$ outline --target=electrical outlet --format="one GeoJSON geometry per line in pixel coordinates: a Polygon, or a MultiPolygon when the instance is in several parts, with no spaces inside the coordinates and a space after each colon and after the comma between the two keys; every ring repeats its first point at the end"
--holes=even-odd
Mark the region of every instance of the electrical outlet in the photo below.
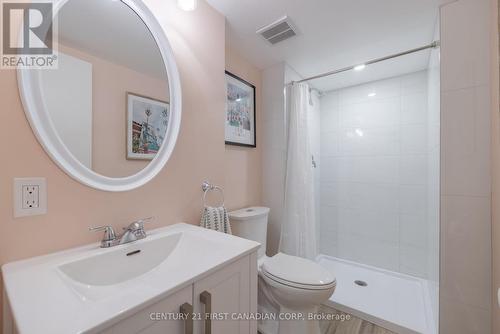
{"type": "Polygon", "coordinates": [[[46,180],[45,178],[14,178],[14,217],[21,217],[45,214],[47,211],[47,203],[46,180]]]}
{"type": "Polygon", "coordinates": [[[38,208],[39,206],[39,188],[41,188],[37,185],[23,185],[22,188],[22,207],[23,209],[27,209],[38,208]]]}

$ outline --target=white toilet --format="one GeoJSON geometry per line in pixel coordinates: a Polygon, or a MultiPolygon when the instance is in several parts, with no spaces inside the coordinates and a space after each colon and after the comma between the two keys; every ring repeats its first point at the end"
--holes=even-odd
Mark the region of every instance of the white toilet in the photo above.
{"type": "MultiPolygon", "coordinates": [[[[256,241],[262,244],[258,252],[259,278],[259,292],[265,291],[279,307],[279,334],[320,334],[319,322],[315,320],[309,320],[309,315],[316,313],[318,306],[329,299],[336,287],[336,281],[334,276],[315,262],[302,258],[279,253],[272,257],[267,257],[265,253],[266,249],[266,243],[269,208],[261,207],[250,207],[231,212],[229,214],[233,234],[240,237],[256,241]]],[[[266,332],[259,328],[265,334],[276,334],[266,332]]]]}

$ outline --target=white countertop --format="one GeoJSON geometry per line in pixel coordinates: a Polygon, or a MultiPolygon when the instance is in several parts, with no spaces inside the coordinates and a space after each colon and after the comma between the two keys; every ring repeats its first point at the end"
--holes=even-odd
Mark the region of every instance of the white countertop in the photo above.
{"type": "Polygon", "coordinates": [[[5,264],[2,268],[4,284],[16,325],[21,334],[49,334],[96,333],[133,314],[141,308],[154,303],[178,290],[215,271],[226,264],[258,250],[259,243],[183,223],[174,225],[149,231],[147,238],[133,243],[105,249],[100,248],[98,243],[21,261],[5,264]],[[159,266],[140,276],[118,284],[105,286],[81,286],[87,293],[81,294],[58,269],[62,264],[112,251],[118,248],[133,250],[143,243],[182,231],[182,237],[178,246],[159,266]]]}

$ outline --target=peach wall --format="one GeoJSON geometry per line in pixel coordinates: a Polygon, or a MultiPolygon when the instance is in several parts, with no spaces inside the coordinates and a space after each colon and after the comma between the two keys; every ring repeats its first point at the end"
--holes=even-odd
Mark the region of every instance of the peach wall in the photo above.
{"type": "Polygon", "coordinates": [[[205,178],[226,188],[226,195],[230,208],[259,203],[260,196],[259,179],[248,179],[261,175],[248,166],[258,166],[260,158],[258,151],[226,149],[224,145],[224,112],[225,26],[224,17],[213,9],[204,1],[199,1],[198,9],[193,12],[184,12],[178,9],[175,0],[144,0],[154,13],[165,30],[175,53],[182,83],[183,103],[182,125],[177,145],[171,158],[161,173],[150,183],[133,191],[121,193],[111,193],[94,190],[75,182],[55,165],[37,142],[24,115],[17,88],[16,72],[12,70],[0,70],[0,107],[3,126],[0,137],[4,144],[0,148],[3,159],[0,170],[0,264],[98,241],[101,235],[87,232],[88,226],[110,224],[119,229],[135,219],[152,215],[156,217],[153,228],[182,221],[198,225],[201,206],[201,183],[205,178]],[[48,184],[48,214],[34,217],[14,219],[12,205],[12,178],[17,177],[27,177],[46,176],[48,184]]]}
{"type": "Polygon", "coordinates": [[[492,299],[492,323],[493,333],[500,333],[500,309],[498,305],[497,291],[500,287],[500,128],[499,99],[500,88],[499,85],[499,70],[500,66],[499,57],[499,26],[498,15],[500,10],[499,5],[500,1],[496,0],[491,0],[491,7],[492,23],[491,27],[492,31],[491,37],[492,53],[492,85],[491,90],[492,96],[491,121],[492,141],[492,244],[493,248],[492,257],[493,274],[492,299]]]}
{"type": "Polygon", "coordinates": [[[126,124],[127,114],[126,93],[129,92],[163,101],[168,101],[168,84],[166,76],[164,80],[134,70],[67,46],[59,45],[59,50],[74,57],[81,59],[92,64],[92,93],[93,133],[92,156],[92,169],[96,172],[106,176],[119,177],[132,175],[145,167],[148,162],[143,160],[126,160],[126,124]]]}
{"type": "Polygon", "coordinates": [[[239,208],[250,205],[260,205],[262,188],[261,177],[261,159],[262,143],[261,139],[262,129],[261,71],[249,63],[240,55],[228,46],[226,46],[226,70],[253,84],[256,88],[256,116],[257,148],[249,148],[227,145],[225,147],[225,160],[227,164],[238,168],[227,168],[225,176],[226,192],[234,195],[227,198],[226,205],[231,209],[239,208]]]}

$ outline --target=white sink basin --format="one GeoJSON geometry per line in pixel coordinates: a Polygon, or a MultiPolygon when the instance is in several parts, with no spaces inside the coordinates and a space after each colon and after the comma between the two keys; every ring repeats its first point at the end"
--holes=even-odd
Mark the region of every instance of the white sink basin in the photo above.
{"type": "Polygon", "coordinates": [[[174,250],[178,246],[182,233],[177,233],[171,235],[135,245],[131,243],[130,247],[117,249],[107,253],[93,256],[61,265],[58,269],[72,280],[87,285],[93,285],[97,286],[117,284],[135,278],[152,270],[162,263],[174,250]]]}
{"type": "Polygon", "coordinates": [[[148,237],[133,243],[102,249],[98,243],[4,265],[2,271],[5,289],[13,316],[19,333],[28,334],[50,333],[55,334],[80,333],[98,333],[123,318],[129,316],[178,290],[191,284],[201,277],[217,270],[228,263],[256,251],[258,243],[191,225],[181,223],[147,232],[148,237]]]}

